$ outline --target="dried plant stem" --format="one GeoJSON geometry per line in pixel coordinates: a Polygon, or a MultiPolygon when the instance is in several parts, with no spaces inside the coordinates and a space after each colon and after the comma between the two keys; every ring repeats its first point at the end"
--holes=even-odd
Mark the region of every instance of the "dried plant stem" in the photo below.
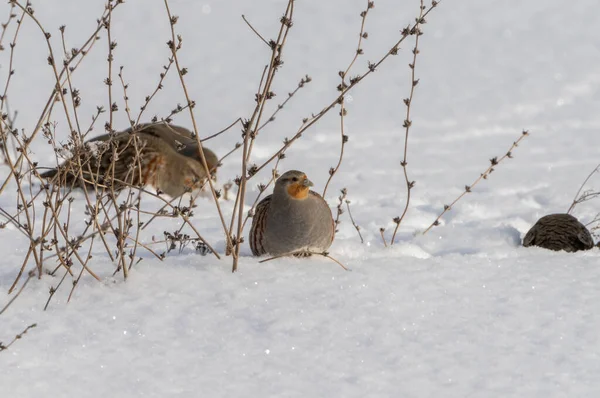
{"type": "MultiPolygon", "coordinates": [[[[284,15],[280,20],[281,24],[277,40],[269,45],[272,50],[270,62],[269,62],[265,81],[262,92],[258,94],[256,100],[257,104],[255,108],[246,130],[250,133],[249,137],[250,141],[248,150],[244,152],[245,161],[249,163],[254,142],[258,134],[257,128],[260,124],[267,101],[273,98],[275,95],[271,90],[275,75],[283,63],[281,59],[289,32],[293,24],[294,4],[295,0],[288,0],[286,11],[284,15]]],[[[259,87],[262,86],[262,79],[259,87]]]]}
{"type": "MultiPolygon", "coordinates": [[[[207,246],[207,247],[217,259],[221,258],[218,253],[202,236],[192,223],[187,215],[177,212],[170,217],[181,217],[184,223],[188,225],[196,235],[196,238],[201,242],[207,246]]],[[[145,189],[140,189],[140,193],[154,197],[164,202],[165,206],[162,208],[168,207],[172,209],[172,211],[176,212],[176,207],[171,203],[178,198],[168,200],[163,197],[145,189]]],[[[77,244],[79,244],[101,232],[99,227],[99,230],[91,234],[77,240],[77,244]]],[[[112,228],[111,222],[107,222],[101,229],[112,228]]],[[[101,206],[101,207],[108,218],[108,210],[101,206]]],[[[116,219],[119,214],[118,212],[111,220],[116,219]]],[[[153,216],[158,216],[160,211],[153,216]]],[[[113,233],[117,233],[114,230],[113,233]]],[[[153,220],[151,219],[148,223],[153,220]]]]}
{"type": "Polygon", "coordinates": [[[343,206],[344,200],[346,199],[347,193],[347,189],[343,187],[340,191],[340,196],[338,196],[338,203],[336,209],[337,209],[336,213],[336,217],[334,221],[335,233],[339,232],[338,231],[338,225],[341,223],[340,218],[343,213],[344,213],[343,206]]]}
{"type": "Polygon", "coordinates": [[[60,102],[62,103],[65,116],[67,123],[69,127],[70,131],[73,131],[73,122],[72,124],[69,111],[67,107],[67,103],[64,97],[63,91],[59,89],[61,81],[61,76],[58,71],[56,67],[56,58],[53,51],[52,46],[49,40],[51,36],[44,28],[37,18],[29,11],[30,9],[21,5],[18,1],[13,2],[26,13],[29,18],[33,20],[43,34],[45,38],[46,44],[49,52],[48,63],[50,65],[53,72],[56,84],[55,94],[57,94],[60,98],[60,102]]]}
{"type": "MultiPolygon", "coordinates": [[[[203,150],[203,146],[198,134],[198,129],[193,110],[193,103],[190,99],[184,77],[184,73],[181,67],[178,59],[177,52],[181,47],[182,41],[181,37],[177,35],[177,42],[175,33],[174,26],[177,21],[177,17],[172,17],[169,7],[168,0],[164,0],[166,11],[170,22],[171,40],[169,46],[173,56],[182,88],[188,105],[189,105],[189,111],[193,126],[194,131],[198,145],[201,163],[207,176],[211,175],[203,150]]],[[[227,245],[231,245],[230,235],[228,230],[219,204],[218,197],[211,178],[207,178],[212,196],[223,228],[227,243],[227,245]]]]}
{"type": "Polygon", "coordinates": [[[246,223],[249,219],[253,213],[262,196],[266,191],[271,184],[275,182],[278,177],[278,168],[280,161],[285,157],[280,157],[277,161],[272,172],[270,180],[265,184],[259,184],[258,189],[259,187],[259,194],[256,198],[251,208],[248,212],[245,219],[243,224],[242,229],[245,227],[246,223]]]}
{"type": "Polygon", "coordinates": [[[284,108],[287,104],[297,93],[300,89],[304,88],[306,84],[310,83],[312,80],[311,76],[305,75],[305,77],[301,79],[296,88],[292,92],[288,93],[288,97],[280,104],[278,105],[276,109],[270,117],[257,129],[257,134],[264,128],[276,119],[277,114],[284,108]]]}
{"type": "MultiPolygon", "coordinates": [[[[95,42],[97,35],[103,26],[102,22],[106,15],[106,10],[100,19],[96,29],[88,38],[81,48],[73,53],[71,58],[63,63],[63,67],[59,75],[59,79],[49,98],[33,131],[28,138],[29,142],[33,140],[41,128],[44,122],[55,102],[55,96],[57,92],[62,92],[62,88],[66,81],[62,81],[63,76],[69,68],[73,68],[69,71],[73,72],[81,62],[95,42]],[[71,67],[71,63],[80,56],[81,57],[74,67],[71,67]]],[[[11,179],[14,175],[11,172],[0,187],[0,194],[4,191],[11,179]]],[[[11,4],[16,4],[26,14],[33,18],[31,14],[27,13],[25,7],[15,0],[11,0],[11,4]]],[[[23,159],[23,154],[28,148],[24,148],[15,163],[16,166],[20,165],[23,159]]],[[[50,37],[46,33],[42,28],[42,30],[46,38],[50,37]]],[[[120,3],[116,3],[112,9],[116,8],[120,3]]]]}
{"type": "Polygon", "coordinates": [[[345,201],[347,207],[348,213],[349,216],[352,224],[356,230],[358,234],[361,241],[361,244],[364,244],[364,240],[360,231],[360,227],[358,226],[354,220],[350,210],[350,201],[348,200],[345,201]]]}
{"type": "Polygon", "coordinates": [[[38,325],[35,323],[26,327],[21,333],[17,334],[14,338],[9,344],[5,345],[0,342],[0,352],[9,349],[16,341],[20,339],[31,329],[36,327],[38,325]]]}
{"type": "MultiPolygon", "coordinates": [[[[236,243],[233,247],[233,256],[232,272],[237,271],[240,248],[242,241],[242,232],[244,220],[244,205],[248,175],[248,168],[247,164],[250,158],[254,141],[257,135],[257,131],[267,100],[271,99],[275,95],[271,92],[271,88],[276,72],[282,64],[281,56],[285,45],[288,33],[293,24],[292,21],[294,9],[294,0],[288,0],[286,11],[280,21],[281,23],[279,33],[277,38],[274,42],[270,43],[271,51],[271,57],[265,77],[263,85],[261,80],[262,92],[260,89],[256,97],[256,105],[250,119],[244,124],[244,140],[243,145],[241,179],[240,177],[237,205],[237,219],[238,223],[236,237],[236,243]]],[[[232,217],[236,216],[234,207],[234,213],[232,217]]]]}
{"type": "MultiPolygon", "coordinates": [[[[232,237],[231,242],[233,243],[227,245],[226,250],[226,254],[227,256],[231,255],[235,256],[236,254],[234,244],[237,245],[237,237],[234,238],[233,234],[234,224],[236,220],[236,212],[238,212],[238,205],[240,202],[240,198],[242,195],[242,190],[239,188],[238,189],[232,212],[232,216],[230,221],[229,230],[229,235],[232,237]]],[[[263,84],[264,80],[266,74],[268,69],[268,65],[263,68],[263,70],[256,95],[257,101],[260,96],[260,90],[263,84]]],[[[242,125],[244,129],[244,137],[248,136],[247,135],[248,122],[242,120],[242,125]]],[[[242,153],[242,170],[244,174],[246,166],[245,163],[246,158],[244,153],[242,153]]],[[[235,182],[237,186],[241,188],[241,178],[237,178],[235,182]]],[[[243,147],[243,151],[246,151],[247,145],[247,141],[245,137],[244,139],[243,147]]],[[[237,267],[234,263],[233,267],[234,273],[237,267]]],[[[233,261],[235,262],[235,258],[233,261]]]]}
{"type": "Polygon", "coordinates": [[[265,40],[263,36],[258,33],[258,32],[250,23],[246,18],[245,15],[242,14],[242,18],[254,33],[255,33],[269,48],[270,46],[269,42],[265,40]]]}
{"type": "Polygon", "coordinates": [[[21,287],[18,291],[8,302],[0,311],[0,315],[2,315],[10,306],[19,296],[25,288],[32,277],[35,276],[35,270],[30,270],[32,271],[29,271],[27,279],[26,279],[21,287]]]}
{"type": "MultiPolygon", "coordinates": [[[[227,127],[216,133],[209,136],[200,140],[203,142],[205,142],[209,140],[218,136],[227,131],[233,127],[238,123],[242,121],[242,119],[241,118],[237,118],[236,120],[227,127]]],[[[239,148],[239,146],[235,148],[239,148]]]]}
{"type": "Polygon", "coordinates": [[[580,196],[581,193],[584,187],[592,176],[600,170],[600,164],[598,164],[589,174],[582,183],[574,197],[573,201],[569,208],[566,214],[570,214],[574,209],[576,205],[580,203],[589,199],[589,195],[584,194],[580,196]]]}
{"type": "MultiPolygon", "coordinates": [[[[340,71],[339,75],[341,79],[341,83],[338,87],[338,91],[343,91],[348,85],[347,78],[349,73],[359,56],[363,54],[362,43],[369,35],[364,31],[366,18],[369,12],[374,6],[374,1],[370,0],[367,0],[367,8],[360,14],[361,18],[361,25],[357,47],[354,56],[345,71],[340,71]]],[[[341,136],[340,151],[338,162],[336,166],[329,169],[329,177],[325,185],[322,195],[325,198],[327,190],[332,179],[339,169],[343,161],[344,149],[345,145],[348,141],[349,137],[345,134],[344,127],[344,119],[347,114],[347,111],[345,107],[345,96],[341,96],[339,101],[340,107],[340,132],[341,136]]]]}
{"type": "Polygon", "coordinates": [[[129,98],[127,94],[128,84],[125,84],[123,77],[123,71],[124,67],[120,65],[119,72],[118,77],[119,77],[123,91],[123,99],[125,103],[125,111],[130,121],[130,123],[132,123],[132,119],[130,111],[129,102],[129,98]]]}
{"type": "Polygon", "coordinates": [[[24,231],[29,239],[29,245],[28,254],[33,253],[39,272],[41,278],[41,261],[38,257],[37,253],[34,249],[38,242],[35,238],[35,222],[27,206],[27,201],[25,197],[25,193],[23,189],[21,173],[17,170],[9,152],[6,146],[3,144],[4,154],[11,172],[11,174],[15,176],[15,180],[17,187],[17,207],[19,207],[19,202],[22,204],[26,220],[26,225],[25,225],[17,219],[16,226],[21,226],[22,231],[24,231]]]}
{"type": "Polygon", "coordinates": [[[169,61],[167,65],[163,66],[164,72],[160,72],[160,78],[158,83],[152,94],[146,97],[144,105],[141,106],[138,116],[134,122],[130,118],[130,123],[132,127],[133,127],[139,124],[142,116],[149,104],[160,90],[163,88],[163,82],[169,71],[174,62],[174,58],[169,56],[169,61]]]}
{"type": "Polygon", "coordinates": [[[420,28],[421,24],[425,22],[423,15],[425,8],[423,4],[423,0],[420,0],[420,13],[416,23],[413,29],[411,29],[410,34],[415,36],[415,45],[412,51],[413,55],[413,59],[409,67],[411,70],[410,92],[409,97],[403,100],[406,107],[406,116],[403,125],[405,129],[403,159],[401,163],[407,189],[407,193],[406,202],[401,216],[393,218],[396,225],[389,245],[394,245],[396,235],[399,228],[407,213],[409,207],[411,196],[411,192],[416,182],[409,180],[407,167],[408,163],[408,141],[410,129],[412,125],[411,114],[411,107],[414,95],[415,88],[419,81],[415,75],[417,56],[419,53],[419,38],[423,34],[420,28]]]}
{"type": "Polygon", "coordinates": [[[7,28],[12,20],[13,19],[18,15],[14,14],[14,12],[15,4],[11,2],[10,5],[9,15],[7,21],[1,25],[2,27],[2,32],[0,35],[0,51],[4,50],[4,46],[2,44],[7,28]]]}
{"type": "Polygon", "coordinates": [[[285,257],[301,256],[314,255],[318,255],[329,259],[336,263],[345,270],[349,272],[349,269],[343,265],[340,261],[330,256],[328,252],[301,251],[296,251],[298,252],[293,252],[275,256],[259,261],[259,263],[263,263],[271,261],[277,259],[285,257]]]}
{"type": "MultiPolygon", "coordinates": [[[[399,47],[409,35],[410,31],[415,28],[416,23],[403,29],[401,38],[392,46],[390,50],[375,63],[368,62],[368,70],[361,75],[354,78],[350,79],[350,85],[344,89],[334,100],[317,113],[308,118],[303,119],[302,124],[295,134],[291,139],[286,139],[283,146],[269,158],[259,166],[253,169],[254,176],[275,159],[288,148],[298,139],[303,135],[303,133],[316,123],[326,114],[339,103],[340,100],[358,84],[368,76],[375,72],[380,65],[387,60],[390,55],[395,55],[399,52],[399,47]]],[[[440,1],[433,1],[431,6],[423,14],[421,19],[427,17],[431,11],[437,7],[442,2],[440,1]]]]}
{"type": "Polygon", "coordinates": [[[383,228],[380,228],[380,233],[382,240],[384,244],[384,247],[388,247],[387,241],[386,241],[384,233],[385,232],[385,228],[381,227],[383,228]]]}
{"type": "Polygon", "coordinates": [[[43,309],[45,311],[47,310],[52,299],[66,278],[69,272],[65,272],[56,287],[52,286],[49,291],[49,295],[43,309]]]}
{"type": "Polygon", "coordinates": [[[528,131],[523,131],[518,139],[513,143],[508,151],[500,158],[495,157],[490,160],[490,166],[470,185],[465,186],[465,190],[449,205],[444,205],[444,209],[438,216],[435,220],[423,233],[424,235],[435,226],[439,225],[439,221],[446,212],[450,211],[455,204],[466,195],[472,192],[472,188],[473,188],[481,181],[488,178],[489,175],[495,170],[494,168],[507,158],[512,158],[512,152],[518,145],[523,139],[529,135],[528,131]]]}
{"type": "MultiPolygon", "coordinates": [[[[67,78],[66,80],[68,84],[69,90],[71,94],[71,101],[74,112],[75,121],[77,128],[77,134],[72,134],[73,141],[77,143],[77,137],[80,137],[81,135],[80,123],[76,109],[79,105],[78,100],[78,91],[73,88],[71,76],[69,69],[66,70],[67,78]]],[[[67,59],[70,56],[67,50],[65,37],[64,35],[65,27],[61,26],[60,30],[61,34],[61,40],[64,54],[67,59]]]]}
{"type": "MultiPolygon", "coordinates": [[[[7,98],[8,89],[10,85],[11,80],[14,73],[13,65],[14,61],[14,52],[16,47],[16,43],[23,21],[24,21],[25,11],[23,10],[20,17],[17,21],[17,25],[13,37],[13,39],[10,44],[9,70],[8,76],[7,78],[2,96],[0,100],[0,109],[4,109],[7,98]]],[[[11,16],[13,16],[12,11],[16,4],[11,3],[11,16]]],[[[5,30],[7,28],[3,27],[2,37],[4,36],[5,30]]]]}
{"type": "MultiPolygon", "coordinates": [[[[112,40],[112,0],[108,0],[107,7],[108,13],[104,21],[104,26],[107,32],[107,38],[108,52],[107,61],[108,75],[105,81],[107,88],[109,115],[109,120],[104,129],[111,135],[115,134],[114,124],[114,114],[118,108],[116,102],[113,102],[113,95],[112,91],[113,81],[113,73],[112,69],[114,59],[113,50],[117,47],[117,42],[112,40]]],[[[128,267],[126,266],[125,251],[125,242],[128,231],[127,211],[122,211],[117,218],[117,222],[118,226],[116,231],[113,229],[117,242],[117,251],[118,255],[117,260],[123,273],[123,278],[127,280],[128,274],[128,267]]],[[[112,149],[112,163],[110,167],[113,181],[115,177],[115,164],[117,157],[117,145],[111,145],[112,149]]],[[[118,195],[115,191],[114,184],[111,184],[109,197],[112,201],[116,209],[118,208],[116,200],[118,195]]],[[[140,159],[138,140],[132,140],[136,154],[135,158],[137,163],[138,171],[141,166],[139,165],[140,159]]]]}
{"type": "MultiPolygon", "coordinates": [[[[15,72],[13,68],[14,60],[14,54],[18,37],[23,21],[24,21],[25,11],[22,11],[20,18],[17,19],[17,26],[16,26],[12,41],[10,43],[9,70],[5,85],[4,90],[0,99],[0,110],[4,114],[4,109],[6,109],[7,118],[10,118],[10,112],[8,108],[8,91],[12,77],[15,72]]],[[[12,132],[14,128],[13,122],[9,120],[5,128],[2,128],[6,121],[3,120],[0,126],[0,146],[3,151],[8,151],[8,140],[11,135],[7,132],[12,132]]],[[[1,44],[3,38],[6,32],[6,28],[11,20],[17,16],[13,12],[15,4],[11,3],[10,15],[8,21],[2,25],[2,36],[0,39],[0,50],[4,49],[1,44]]],[[[4,163],[8,162],[6,155],[4,155],[4,163]]],[[[0,193],[2,192],[6,183],[0,189],[0,193]]],[[[9,180],[12,174],[6,179],[9,180]]]]}
{"type": "Polygon", "coordinates": [[[113,102],[112,93],[112,87],[113,83],[112,74],[112,66],[114,58],[113,51],[117,44],[117,43],[112,41],[112,8],[111,4],[112,0],[109,0],[107,6],[108,10],[108,14],[105,20],[105,26],[107,33],[108,55],[107,59],[108,75],[107,79],[104,81],[107,86],[108,101],[109,117],[109,122],[107,129],[109,133],[114,133],[113,125],[114,117],[114,113],[116,110],[116,103],[113,102]]]}
{"type": "MultiPolygon", "coordinates": [[[[73,281],[71,290],[68,297],[67,302],[67,303],[70,302],[72,296],[77,285],[78,287],[79,283],[79,282],[82,276],[85,269],[85,268],[82,267],[76,280],[73,281]]],[[[88,261],[91,257],[91,253],[93,248],[93,242],[94,238],[92,238],[92,242],[89,247],[87,257],[88,261]]]]}

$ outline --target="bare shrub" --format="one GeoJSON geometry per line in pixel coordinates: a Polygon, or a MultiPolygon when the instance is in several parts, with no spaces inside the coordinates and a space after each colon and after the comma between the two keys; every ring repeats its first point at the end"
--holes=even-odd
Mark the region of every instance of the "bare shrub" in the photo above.
{"type": "MultiPolygon", "coordinates": [[[[10,36],[9,70],[0,103],[0,148],[8,173],[0,188],[0,194],[11,205],[0,205],[1,227],[11,224],[28,247],[9,292],[14,292],[24,275],[57,275],[56,282],[50,290],[46,308],[62,286],[68,286],[68,302],[84,274],[101,281],[92,259],[99,251],[109,259],[112,273],[127,278],[131,269],[142,260],[141,251],[162,260],[168,252],[192,249],[203,255],[221,256],[214,244],[203,237],[200,227],[193,222],[197,193],[187,196],[168,197],[146,186],[147,181],[142,177],[144,144],[138,137],[149,119],[152,124],[171,124],[177,115],[188,114],[200,164],[206,176],[211,176],[216,170],[208,164],[203,147],[206,142],[240,125],[242,130],[242,141],[231,138],[230,150],[218,162],[237,154],[241,167],[236,177],[225,178],[224,197],[232,193],[233,209],[231,219],[226,219],[221,208],[222,193],[211,177],[206,179],[201,188],[209,192],[225,241],[224,254],[232,256],[232,272],[238,269],[245,226],[260,198],[278,177],[278,168],[286,153],[304,134],[334,108],[339,108],[340,126],[340,152],[337,162],[329,171],[329,177],[323,191],[324,196],[343,163],[345,146],[349,138],[345,131],[346,100],[348,93],[378,70],[380,65],[399,53],[402,43],[414,39],[410,69],[410,92],[404,102],[405,110],[402,167],[407,188],[406,204],[396,223],[390,244],[394,244],[396,233],[408,210],[414,183],[408,176],[408,147],[413,99],[418,82],[416,71],[419,41],[426,18],[440,3],[434,0],[427,6],[420,0],[414,22],[404,27],[385,52],[374,61],[367,61],[360,73],[353,74],[364,51],[367,17],[376,4],[369,0],[361,13],[356,49],[348,65],[339,72],[338,92],[314,112],[302,119],[294,133],[260,165],[253,162],[253,151],[259,138],[293,98],[312,81],[310,75],[303,76],[282,103],[273,106],[273,84],[283,65],[289,35],[293,33],[295,0],[287,0],[274,39],[268,39],[243,18],[262,43],[269,48],[269,57],[258,79],[258,88],[254,96],[255,103],[246,118],[239,117],[223,130],[200,138],[196,121],[196,103],[186,82],[187,68],[180,63],[179,53],[186,48],[184,38],[175,31],[179,18],[171,12],[168,0],[164,0],[165,20],[169,27],[164,63],[158,71],[156,82],[140,105],[129,99],[126,66],[118,65],[114,50],[118,43],[112,29],[112,22],[119,17],[119,10],[125,6],[121,0],[107,0],[104,12],[78,48],[67,49],[66,26],[59,27],[60,36],[55,37],[42,25],[30,3],[17,0],[10,0],[10,13],[0,35],[0,47],[10,36]],[[21,25],[26,22],[35,25],[48,50],[47,62],[53,77],[53,87],[33,129],[19,129],[8,105],[17,41],[21,25]],[[93,114],[89,123],[83,122],[91,115],[81,115],[80,107],[83,95],[77,87],[77,71],[90,52],[106,50],[106,96],[93,114]],[[183,99],[162,116],[145,116],[150,104],[159,96],[167,76],[176,73],[183,99]],[[57,172],[53,174],[38,165],[31,147],[33,140],[46,142],[54,151],[57,172]],[[259,194],[248,212],[244,207],[248,185],[259,172],[267,167],[271,168],[271,177],[266,184],[259,184],[259,194]],[[158,218],[170,218],[179,222],[178,226],[148,240],[142,239],[142,232],[158,218]],[[74,222],[73,204],[77,196],[85,203],[85,223],[74,222]],[[88,135],[98,125],[102,125],[107,138],[100,144],[89,141],[88,135]],[[115,126],[116,112],[125,112],[129,125],[125,132],[115,126]],[[118,160],[125,156],[131,160],[123,174],[118,160]],[[98,158],[104,156],[111,160],[101,173],[98,158]],[[68,131],[56,127],[59,116],[65,119],[68,131]],[[60,40],[62,54],[56,53],[52,44],[60,40]],[[75,189],[82,186],[87,187],[78,194],[75,189]]],[[[344,203],[352,225],[363,243],[361,229],[353,218],[344,188],[339,198],[336,226],[340,223],[344,203]]],[[[495,165],[511,154],[496,161],[480,178],[486,178],[495,165]]],[[[326,257],[345,267],[327,253],[311,253],[326,257]]],[[[379,231],[387,247],[383,228],[379,231]]]]}

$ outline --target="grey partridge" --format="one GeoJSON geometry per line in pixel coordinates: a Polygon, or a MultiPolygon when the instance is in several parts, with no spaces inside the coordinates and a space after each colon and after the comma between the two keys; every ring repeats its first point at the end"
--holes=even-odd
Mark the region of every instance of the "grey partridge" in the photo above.
{"type": "MultiPolygon", "coordinates": [[[[107,134],[92,139],[86,142],[82,150],[57,168],[46,171],[40,175],[56,184],[75,187],[91,186],[95,183],[114,188],[117,192],[127,186],[141,186],[150,185],[174,198],[180,196],[186,192],[199,188],[206,182],[206,173],[201,161],[197,142],[190,131],[182,127],[163,123],[141,124],[135,131],[129,129],[111,136],[107,134]]],[[[215,174],[219,161],[216,155],[209,149],[203,147],[203,152],[212,175],[215,174]]]]}
{"type": "Polygon", "coordinates": [[[309,189],[313,184],[302,171],[291,170],[280,176],[275,183],[273,194],[266,197],[257,205],[253,219],[249,236],[250,246],[253,254],[257,256],[266,254],[277,255],[293,254],[302,256],[312,252],[323,252],[330,247],[334,239],[335,227],[331,211],[325,200],[317,193],[309,189]]]}

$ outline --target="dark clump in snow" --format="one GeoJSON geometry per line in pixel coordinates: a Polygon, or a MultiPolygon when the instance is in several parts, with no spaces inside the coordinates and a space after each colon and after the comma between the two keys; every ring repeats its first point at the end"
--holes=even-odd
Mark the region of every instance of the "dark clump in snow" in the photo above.
{"type": "Polygon", "coordinates": [[[575,252],[581,250],[589,250],[594,246],[592,236],[586,227],[573,216],[568,214],[552,214],[543,217],[537,221],[535,225],[531,228],[525,236],[523,243],[524,247],[535,246],[557,251],[563,250],[569,252],[575,252]]]}

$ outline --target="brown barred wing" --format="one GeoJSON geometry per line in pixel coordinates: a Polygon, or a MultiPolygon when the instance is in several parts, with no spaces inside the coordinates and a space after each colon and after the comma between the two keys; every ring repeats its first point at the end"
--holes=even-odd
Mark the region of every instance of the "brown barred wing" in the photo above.
{"type": "Polygon", "coordinates": [[[54,184],[69,188],[82,187],[87,186],[91,187],[95,184],[102,183],[103,165],[110,156],[106,153],[109,149],[109,144],[100,139],[95,139],[88,142],[74,150],[72,157],[57,167],[40,174],[40,176],[51,181],[54,184]]]}
{"type": "Polygon", "coordinates": [[[262,199],[256,207],[252,222],[252,224],[249,235],[249,240],[252,253],[256,256],[267,254],[263,241],[265,233],[267,214],[271,202],[272,194],[262,199]]]}
{"type": "MultiPolygon", "coordinates": [[[[153,137],[167,144],[176,152],[184,156],[195,160],[201,164],[202,162],[199,152],[197,140],[191,131],[183,127],[169,124],[163,123],[149,124],[141,125],[137,134],[149,136],[153,137]]],[[[203,146],[203,151],[210,173],[214,175],[219,165],[219,158],[214,152],[203,146]]],[[[203,176],[206,175],[202,169],[203,176]]]]}
{"type": "Polygon", "coordinates": [[[148,141],[136,135],[124,134],[120,134],[109,144],[100,157],[100,164],[98,169],[99,179],[109,185],[109,181],[114,181],[113,186],[118,189],[122,189],[125,186],[136,186],[152,184],[157,170],[164,162],[159,152],[148,141]]]}
{"type": "Polygon", "coordinates": [[[89,150],[86,156],[85,162],[82,162],[83,168],[83,176],[89,186],[92,181],[108,187],[112,186],[117,191],[122,189],[126,186],[139,186],[153,183],[158,168],[164,165],[164,158],[158,149],[149,140],[135,134],[119,133],[111,139],[107,135],[96,138],[86,143],[89,150]]]}
{"type": "Polygon", "coordinates": [[[126,186],[152,185],[156,186],[158,173],[166,166],[168,153],[161,146],[162,141],[158,138],[149,135],[133,134],[122,132],[111,137],[106,134],[87,141],[73,157],[55,169],[51,169],[41,174],[43,178],[50,179],[56,184],[71,187],[93,186],[99,184],[119,191],[126,186]]]}

